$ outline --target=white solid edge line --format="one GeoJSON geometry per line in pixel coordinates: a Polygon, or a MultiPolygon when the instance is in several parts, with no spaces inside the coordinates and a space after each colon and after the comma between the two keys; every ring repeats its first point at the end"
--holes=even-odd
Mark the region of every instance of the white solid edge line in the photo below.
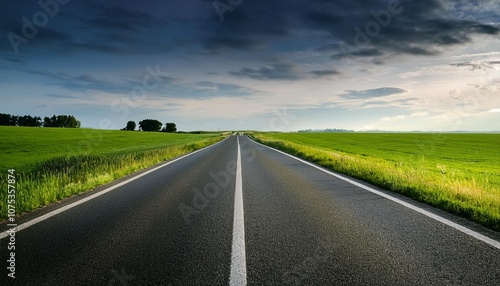
{"type": "Polygon", "coordinates": [[[237,154],[237,166],[235,190],[234,212],[233,229],[233,235],[231,259],[231,267],[229,285],[247,285],[246,270],[245,238],[244,223],[244,215],[243,202],[242,185],[241,154],[239,140],[237,136],[238,153],[237,154]]]}
{"type": "Polygon", "coordinates": [[[252,140],[255,143],[263,146],[299,161],[317,169],[323,172],[338,178],[363,189],[380,196],[404,206],[417,212],[433,219],[451,227],[462,232],[483,242],[495,248],[500,249],[500,242],[493,239],[470,229],[440,216],[431,212],[425,210],[396,198],[350,179],[342,176],[331,171],[325,169],[299,158],[284,152],[252,140]]]}
{"type": "MultiPolygon", "coordinates": [[[[194,154],[206,149],[214,146],[226,140],[227,138],[216,143],[195,151],[182,156],[152,169],[120,183],[106,189],[90,196],[84,198],[68,205],[55,210],[48,213],[39,217],[33,219],[15,227],[15,232],[18,232],[29,227],[72,208],[79,205],[98,197],[120,187],[138,179],[144,176],[173,163],[194,154]]],[[[0,233],[0,240],[5,238],[11,234],[10,233],[9,230],[0,233]]],[[[10,224],[6,225],[9,226],[10,224]]]]}

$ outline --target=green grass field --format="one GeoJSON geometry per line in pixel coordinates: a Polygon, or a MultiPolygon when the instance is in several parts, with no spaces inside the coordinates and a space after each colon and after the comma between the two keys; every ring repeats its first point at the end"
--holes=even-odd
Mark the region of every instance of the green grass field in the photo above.
{"type": "Polygon", "coordinates": [[[6,218],[7,191],[8,185],[7,176],[10,169],[16,169],[16,210],[18,214],[38,208],[64,198],[80,193],[150,166],[212,144],[222,139],[223,135],[219,133],[201,134],[181,134],[138,132],[84,129],[42,128],[16,127],[0,126],[0,189],[0,220],[6,218]]]}
{"type": "Polygon", "coordinates": [[[253,136],[261,142],[339,172],[364,180],[373,184],[405,195],[470,219],[496,230],[500,230],[500,134],[402,133],[254,133],[253,136]]]}
{"type": "Polygon", "coordinates": [[[20,127],[0,126],[0,165],[0,169],[14,168],[20,171],[27,171],[34,167],[34,164],[59,156],[73,156],[89,154],[96,155],[117,155],[168,147],[170,146],[187,144],[220,135],[218,134],[180,134],[145,132],[132,132],[109,130],[83,129],[77,128],[72,129],[52,128],[38,128],[20,127]]]}

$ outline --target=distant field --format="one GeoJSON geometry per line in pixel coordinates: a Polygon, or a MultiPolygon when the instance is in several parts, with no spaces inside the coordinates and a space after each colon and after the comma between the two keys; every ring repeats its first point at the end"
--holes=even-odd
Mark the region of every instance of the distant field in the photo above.
{"type": "Polygon", "coordinates": [[[262,142],[329,168],[389,189],[471,219],[500,231],[500,134],[453,134],[437,133],[431,134],[409,133],[255,133],[254,136],[262,142]]]}
{"type": "MultiPolygon", "coordinates": [[[[16,214],[26,212],[107,183],[134,172],[212,144],[224,138],[221,133],[199,134],[179,134],[83,129],[47,128],[11,127],[0,126],[0,186],[1,190],[7,190],[7,172],[11,169],[16,169],[16,214]]],[[[6,192],[2,191],[0,195],[0,220],[6,218],[6,207],[7,201],[6,192]]]]}
{"type": "Polygon", "coordinates": [[[0,169],[15,168],[19,171],[28,171],[37,163],[59,156],[74,156],[87,154],[98,155],[116,155],[161,148],[177,145],[187,144],[213,137],[220,134],[176,134],[168,133],[136,132],[72,128],[38,128],[20,127],[0,126],[0,169]]]}

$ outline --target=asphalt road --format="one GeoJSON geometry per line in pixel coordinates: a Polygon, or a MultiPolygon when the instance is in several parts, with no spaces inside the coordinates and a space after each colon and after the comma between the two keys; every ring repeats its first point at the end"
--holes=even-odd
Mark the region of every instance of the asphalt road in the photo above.
{"type": "MultiPolygon", "coordinates": [[[[10,235],[0,241],[2,267],[0,285],[227,285],[231,284],[266,285],[500,285],[500,235],[467,221],[365,184],[391,199],[357,186],[302,162],[256,143],[243,136],[232,136],[222,142],[136,178],[131,176],[83,195],[72,198],[17,219],[19,225],[47,215],[45,219],[15,233],[15,279],[8,277],[10,235]],[[466,228],[465,232],[442,221],[455,223],[466,228]],[[57,214],[51,213],[73,204],[79,204],[57,214]],[[482,235],[491,238],[490,242],[481,240],[482,235]],[[95,195],[99,196],[82,203],[78,203],[95,195]]],[[[1,231],[9,229],[4,222],[1,231]]]]}

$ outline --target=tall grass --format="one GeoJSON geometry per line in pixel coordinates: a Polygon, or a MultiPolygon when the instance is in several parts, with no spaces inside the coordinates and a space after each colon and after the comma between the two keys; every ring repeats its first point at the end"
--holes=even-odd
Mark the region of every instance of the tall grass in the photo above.
{"type": "MultiPolygon", "coordinates": [[[[19,214],[33,210],[57,201],[102,185],[142,169],[150,167],[162,162],[202,148],[221,140],[223,136],[213,137],[192,143],[124,154],[102,155],[87,154],[72,156],[58,156],[36,164],[27,171],[17,173],[16,191],[16,213],[19,214]]],[[[0,220],[7,218],[7,200],[6,196],[7,184],[7,179],[3,173],[0,177],[0,187],[2,191],[0,195],[0,220]]]]}
{"type": "Polygon", "coordinates": [[[443,166],[438,166],[439,172],[432,171],[425,168],[417,168],[413,162],[395,162],[384,159],[362,155],[353,154],[296,143],[281,139],[276,139],[270,135],[262,134],[253,134],[254,139],[262,143],[330,169],[365,181],[388,190],[402,194],[411,198],[431,205],[472,220],[490,228],[494,230],[500,231],[500,189],[498,185],[491,184],[489,178],[492,177],[491,181],[497,181],[491,176],[485,175],[476,177],[465,172],[454,171],[450,172],[443,166]]]}

